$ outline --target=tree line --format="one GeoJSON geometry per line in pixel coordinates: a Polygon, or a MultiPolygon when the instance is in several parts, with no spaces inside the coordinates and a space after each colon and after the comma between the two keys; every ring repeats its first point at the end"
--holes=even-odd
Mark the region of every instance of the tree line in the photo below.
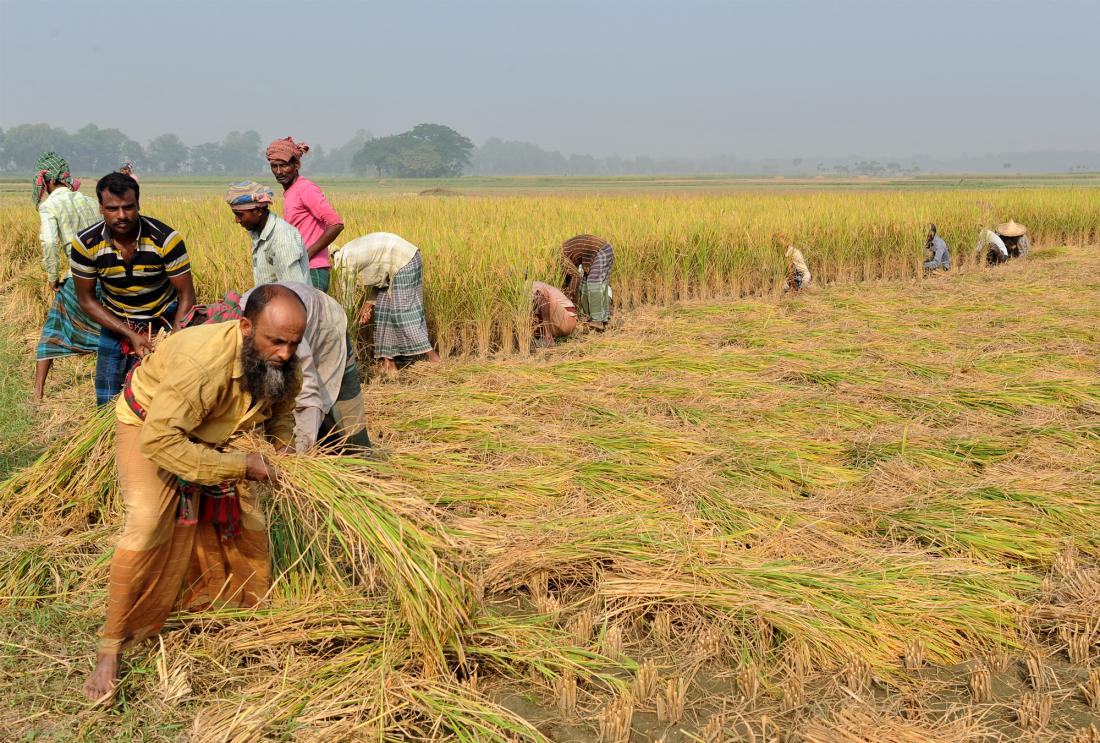
{"type": "MultiPolygon", "coordinates": [[[[116,128],[101,128],[91,123],[72,133],[44,123],[32,123],[0,130],[0,173],[30,173],[42,152],[54,150],[66,158],[74,172],[88,174],[109,172],[130,161],[139,173],[178,174],[241,177],[266,173],[268,168],[264,153],[267,142],[254,130],[229,132],[222,140],[189,146],[175,133],[161,134],[143,145],[116,128]]],[[[470,164],[471,141],[448,127],[436,124],[420,124],[408,132],[377,138],[361,129],[346,143],[327,152],[320,146],[312,147],[305,165],[308,171],[316,173],[430,178],[460,175],[470,164]]]]}

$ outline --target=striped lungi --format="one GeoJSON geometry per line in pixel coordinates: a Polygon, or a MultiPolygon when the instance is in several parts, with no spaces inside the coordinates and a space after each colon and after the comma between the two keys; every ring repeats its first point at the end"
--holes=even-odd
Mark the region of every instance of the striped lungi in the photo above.
{"type": "Polygon", "coordinates": [[[424,308],[422,262],[421,254],[418,250],[412,259],[392,276],[389,287],[379,292],[373,311],[374,347],[374,358],[391,359],[401,356],[418,356],[433,350],[429,339],[424,308]]]}
{"type": "Polygon", "coordinates": [[[36,351],[36,360],[40,361],[72,355],[95,353],[99,344],[100,326],[86,314],[80,306],[76,295],[75,282],[72,278],[68,278],[61,284],[61,288],[56,291],[44,325],[36,351]]]}

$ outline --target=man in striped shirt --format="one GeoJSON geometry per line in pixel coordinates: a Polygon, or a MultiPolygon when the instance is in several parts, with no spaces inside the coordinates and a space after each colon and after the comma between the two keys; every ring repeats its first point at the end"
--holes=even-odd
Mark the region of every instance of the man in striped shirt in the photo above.
{"type": "Polygon", "coordinates": [[[293,282],[309,284],[309,261],[300,232],[276,214],[270,213],[270,206],[273,202],[273,190],[251,180],[232,184],[227,192],[226,200],[234,214],[237,223],[249,232],[252,242],[252,265],[255,286],[280,282],[293,282]]]}
{"type": "Polygon", "coordinates": [[[153,349],[149,337],[161,329],[178,329],[195,300],[189,257],[183,240],[173,228],[139,213],[139,186],[129,175],[112,173],[99,180],[95,188],[104,220],[80,232],[71,247],[71,268],[80,305],[89,316],[101,325],[95,381],[97,405],[106,404],[120,392],[126,376],[136,359],[153,349]],[[102,303],[96,294],[97,281],[102,291],[102,303]]]}

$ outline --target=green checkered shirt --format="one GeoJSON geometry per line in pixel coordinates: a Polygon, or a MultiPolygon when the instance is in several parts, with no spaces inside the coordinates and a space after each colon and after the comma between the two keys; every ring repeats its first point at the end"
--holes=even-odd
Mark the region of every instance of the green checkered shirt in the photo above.
{"type": "Polygon", "coordinates": [[[42,254],[42,264],[47,274],[48,281],[53,282],[67,279],[70,275],[68,250],[78,233],[103,219],[96,200],[65,187],[58,187],[38,207],[40,218],[40,230],[39,237],[42,254]],[[63,252],[65,260],[60,259],[63,252]]]}
{"type": "Polygon", "coordinates": [[[310,285],[309,270],[309,260],[301,235],[297,229],[275,214],[271,212],[264,226],[259,232],[250,231],[253,246],[252,257],[253,272],[255,285],[290,281],[310,285]]]}

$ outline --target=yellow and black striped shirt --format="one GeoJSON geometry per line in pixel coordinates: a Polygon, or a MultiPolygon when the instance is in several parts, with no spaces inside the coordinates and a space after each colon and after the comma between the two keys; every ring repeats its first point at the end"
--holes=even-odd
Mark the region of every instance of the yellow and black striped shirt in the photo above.
{"type": "Polygon", "coordinates": [[[155,219],[140,215],[137,251],[128,265],[115,247],[105,222],[101,221],[80,232],[71,244],[70,265],[72,274],[79,278],[99,280],[103,290],[102,301],[107,309],[124,319],[145,320],[160,317],[176,299],[177,293],[168,278],[190,272],[190,261],[184,241],[174,229],[155,219]]]}

